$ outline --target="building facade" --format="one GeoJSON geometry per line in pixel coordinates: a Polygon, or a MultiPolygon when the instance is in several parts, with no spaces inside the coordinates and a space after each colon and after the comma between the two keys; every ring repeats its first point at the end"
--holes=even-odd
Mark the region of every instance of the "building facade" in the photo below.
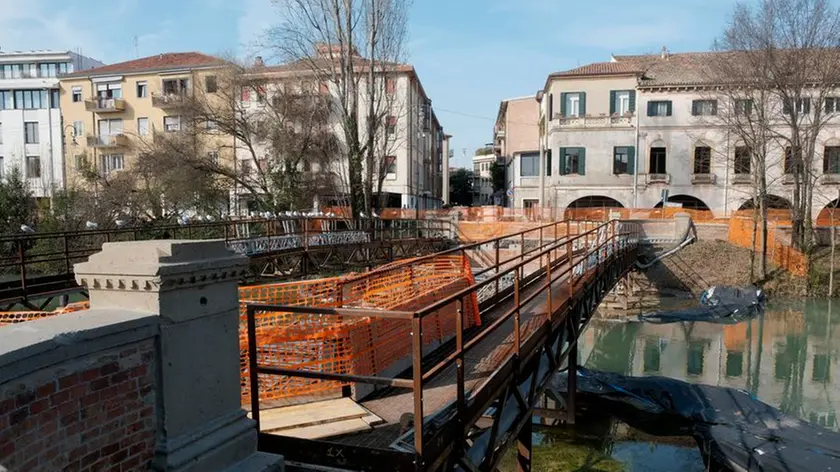
{"type": "Polygon", "coordinates": [[[65,125],[64,134],[66,142],[70,143],[66,151],[65,166],[68,186],[85,186],[81,170],[92,165],[103,175],[129,168],[142,154],[143,144],[152,142],[156,133],[176,133],[185,128],[186,122],[182,123],[181,100],[199,87],[207,93],[214,93],[217,84],[216,75],[226,64],[221,59],[195,52],[182,53],[166,53],[69,74],[61,79],[61,109],[65,125]]]}
{"type": "MultiPolygon", "coordinates": [[[[378,156],[384,163],[385,174],[380,176],[374,169],[374,194],[378,187],[378,178],[383,179],[381,200],[386,208],[439,209],[444,203],[444,176],[448,167],[448,139],[414,68],[405,64],[384,64],[379,74],[381,101],[387,109],[380,135],[375,137],[378,156]]],[[[334,84],[323,78],[324,74],[316,74],[314,65],[330,60],[330,50],[318,50],[314,59],[275,66],[265,66],[259,58],[251,73],[266,80],[266,93],[270,95],[272,89],[277,90],[289,84],[299,87],[310,82],[325,95],[338,99],[338,93],[334,84]]],[[[327,159],[326,162],[306,164],[309,172],[332,175],[334,195],[325,195],[323,204],[347,201],[341,195],[347,193],[347,159],[327,159]]],[[[358,104],[361,130],[365,130],[364,119],[368,112],[368,102],[361,92],[358,104]]],[[[344,131],[340,123],[340,117],[336,115],[332,118],[331,126],[333,134],[343,140],[344,131]]],[[[246,208],[248,197],[245,191],[240,191],[239,207],[246,208]]],[[[355,56],[360,68],[366,67],[367,59],[355,56]]],[[[240,153],[238,160],[253,159],[246,153],[240,153]]],[[[359,90],[365,90],[365,79],[360,79],[359,90]]]]}
{"type": "Polygon", "coordinates": [[[535,96],[508,99],[501,102],[494,129],[494,147],[499,162],[505,165],[506,181],[507,192],[504,199],[505,206],[514,207],[522,207],[524,202],[531,201],[535,198],[537,190],[529,185],[527,167],[539,158],[539,116],[540,106],[535,96]],[[519,171],[523,155],[526,164],[525,187],[521,181],[519,171]]]}
{"type": "Polygon", "coordinates": [[[494,193],[492,183],[492,173],[491,171],[492,165],[498,160],[494,154],[485,154],[481,155],[476,155],[472,158],[473,164],[473,169],[474,181],[473,188],[474,192],[473,205],[494,205],[494,193]]]}
{"type": "MultiPolygon", "coordinates": [[[[539,122],[535,129],[540,132],[539,152],[514,160],[515,176],[513,180],[516,207],[543,206],[560,209],[580,207],[620,207],[652,208],[664,205],[711,210],[715,216],[725,216],[750,206],[753,200],[752,174],[744,145],[729,133],[718,112],[735,105],[713,91],[716,86],[704,69],[715,53],[673,54],[664,49],[660,55],[614,56],[610,62],[596,63],[550,75],[539,95],[539,122]]],[[[785,176],[784,149],[778,146],[769,150],[767,175],[771,200],[782,207],[792,202],[793,180],[785,176]]],[[[840,121],[831,120],[819,134],[817,150],[828,159],[840,160],[840,121]]],[[[827,174],[820,178],[815,193],[814,216],[837,197],[836,179],[827,174]]],[[[823,156],[817,156],[813,173],[840,172],[840,166],[823,166],[823,156]]]]}
{"type": "Polygon", "coordinates": [[[65,172],[63,164],[64,143],[62,139],[62,123],[59,94],[59,77],[76,72],[102,66],[102,63],[74,52],[62,51],[37,50],[28,51],[0,52],[0,176],[8,174],[13,168],[17,169],[35,198],[50,198],[54,191],[63,188],[65,184],[65,172]]]}

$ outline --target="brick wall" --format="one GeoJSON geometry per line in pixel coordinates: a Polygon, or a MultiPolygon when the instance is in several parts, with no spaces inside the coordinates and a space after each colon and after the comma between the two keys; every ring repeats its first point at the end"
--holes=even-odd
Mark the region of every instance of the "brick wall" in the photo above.
{"type": "Polygon", "coordinates": [[[50,366],[0,386],[0,471],[4,466],[9,472],[106,470],[111,471],[146,470],[153,455],[155,438],[154,341],[149,339],[50,366]]]}

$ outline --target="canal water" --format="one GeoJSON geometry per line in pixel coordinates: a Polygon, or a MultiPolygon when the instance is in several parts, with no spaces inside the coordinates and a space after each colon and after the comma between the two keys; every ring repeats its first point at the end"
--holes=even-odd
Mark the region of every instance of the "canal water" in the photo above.
{"type": "MultiPolygon", "coordinates": [[[[581,363],[588,368],[635,376],[665,376],[690,382],[743,389],[784,412],[834,431],[839,431],[837,415],[840,407],[840,301],[812,300],[803,302],[776,301],[769,304],[764,316],[736,325],[723,325],[704,323],[681,323],[660,325],[632,322],[593,321],[580,339],[581,363]]],[[[703,471],[702,459],[694,441],[689,438],[654,438],[591,411],[574,429],[537,427],[535,435],[534,471],[630,471],[661,472],[678,470],[682,472],[703,471]]]]}

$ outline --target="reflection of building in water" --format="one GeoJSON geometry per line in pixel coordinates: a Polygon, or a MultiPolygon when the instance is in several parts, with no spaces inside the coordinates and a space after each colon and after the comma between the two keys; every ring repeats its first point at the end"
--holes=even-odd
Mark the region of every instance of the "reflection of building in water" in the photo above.
{"type": "Polygon", "coordinates": [[[837,361],[840,348],[831,341],[840,339],[840,312],[830,320],[826,304],[808,303],[804,311],[770,310],[764,317],[736,325],[719,325],[704,323],[680,323],[665,325],[638,323],[619,324],[609,323],[594,323],[581,339],[582,359],[587,367],[637,376],[659,375],[698,383],[744,389],[785,412],[834,430],[840,430],[836,416],[840,403],[840,365],[837,361]]]}

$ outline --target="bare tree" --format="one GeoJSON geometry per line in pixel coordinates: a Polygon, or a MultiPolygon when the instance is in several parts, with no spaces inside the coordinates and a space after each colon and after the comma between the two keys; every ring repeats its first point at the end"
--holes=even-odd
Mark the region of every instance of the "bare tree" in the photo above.
{"type": "Polygon", "coordinates": [[[793,244],[809,253],[813,238],[811,214],[817,173],[814,164],[818,151],[819,135],[836,111],[823,105],[834,93],[840,77],[840,10],[830,7],[828,0],[763,0],[754,6],[738,4],[727,27],[718,43],[719,49],[730,52],[732,62],[741,71],[737,76],[766,93],[768,102],[775,101],[773,116],[766,117],[768,141],[775,141],[785,154],[784,169],[793,186],[792,218],[793,222],[793,244]]]}
{"type": "Polygon", "coordinates": [[[371,211],[375,175],[382,176],[380,146],[377,142],[383,138],[386,116],[392,116],[388,73],[400,71],[406,39],[408,0],[290,0],[275,2],[281,14],[281,22],[267,33],[268,45],[293,67],[308,72],[320,85],[326,86],[334,97],[332,109],[342,144],[338,158],[346,160],[348,189],[353,215],[357,216],[361,210],[371,211]]]}

